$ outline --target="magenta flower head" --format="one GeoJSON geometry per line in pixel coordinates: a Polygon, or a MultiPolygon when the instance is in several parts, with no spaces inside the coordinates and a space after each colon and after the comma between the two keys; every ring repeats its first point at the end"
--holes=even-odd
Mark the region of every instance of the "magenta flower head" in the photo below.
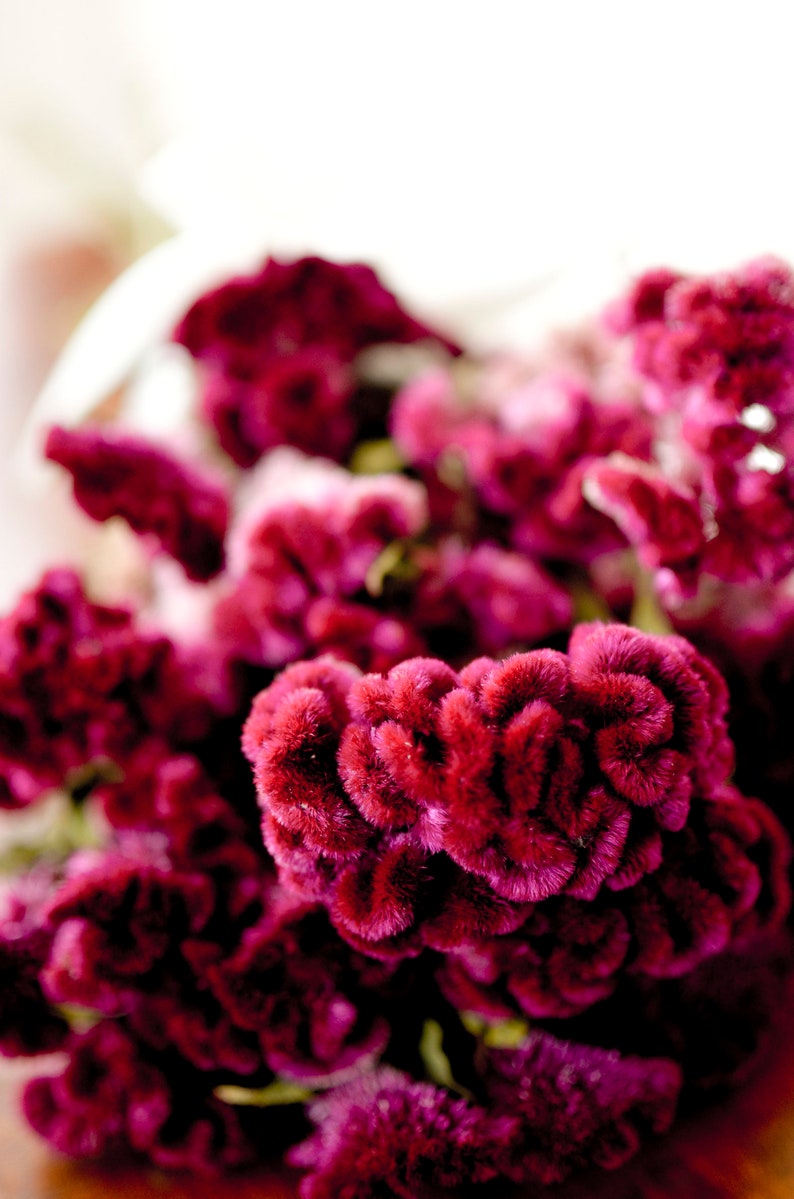
{"type": "MultiPolygon", "coordinates": [[[[413,658],[383,675],[367,675],[329,658],[288,668],[255,702],[244,732],[243,747],[253,766],[266,840],[286,883],[327,903],[339,930],[376,950],[383,939],[419,935],[435,945],[443,925],[444,948],[454,947],[446,904],[458,902],[472,888],[502,934],[522,922],[529,905],[562,894],[591,901],[604,885],[615,891],[633,886],[662,864],[667,836],[685,829],[693,797],[699,807],[722,794],[734,759],[725,726],[726,692],[719,674],[680,637],[659,638],[617,625],[578,627],[567,655],[547,649],[518,654],[500,663],[480,658],[459,674],[438,660],[413,658]],[[460,876],[470,880],[455,899],[446,887],[460,888],[460,876]]],[[[473,930],[462,920],[458,940],[464,943],[473,930]]]]}
{"type": "Polygon", "coordinates": [[[682,1081],[680,1068],[671,1060],[622,1057],[616,1052],[561,1041],[543,1032],[536,1032],[518,1050],[493,1050],[489,1053],[487,1083],[494,1108],[515,1118],[518,1126],[507,1162],[501,1162],[502,1170],[516,1182],[549,1184],[561,1181],[574,1170],[591,1165],[613,1170],[633,1156],[645,1135],[666,1131],[672,1122],[682,1081]]]}
{"type": "Polygon", "coordinates": [[[156,1061],[119,1022],[104,1021],[83,1035],[73,1035],[68,1046],[70,1058],[61,1074],[35,1079],[26,1085],[23,1097],[24,1111],[31,1125],[60,1152],[72,1157],[117,1159],[124,1156],[141,1155],[159,1167],[215,1174],[253,1160],[254,1152],[234,1109],[216,1100],[202,1075],[183,1066],[176,1059],[156,1061]]]}
{"type": "Polygon", "coordinates": [[[492,1116],[470,1103],[428,1083],[417,1082],[392,1069],[385,1068],[318,1099],[308,1112],[318,1127],[313,1136],[290,1152],[290,1162],[310,1171],[300,1186],[301,1199],[336,1199],[342,1193],[349,1199],[368,1199],[375,1194],[402,1199],[427,1199],[440,1187],[457,1187],[465,1183],[480,1183],[495,1177],[502,1159],[506,1157],[515,1122],[511,1115],[492,1116]]]}
{"type": "Polygon", "coordinates": [[[265,450],[284,444],[342,461],[357,435],[361,418],[358,411],[356,378],[352,365],[359,352],[382,343],[408,344],[431,339],[457,354],[459,348],[436,331],[407,313],[369,267],[357,264],[341,265],[313,257],[286,263],[270,258],[256,274],[235,279],[199,298],[175,329],[174,336],[207,370],[207,386],[203,402],[204,414],[213,426],[224,449],[242,466],[251,466],[265,450]]]}
{"type": "Polygon", "coordinates": [[[396,474],[359,478],[327,463],[317,465],[290,451],[280,451],[265,467],[231,536],[229,584],[214,613],[218,636],[231,653],[257,664],[280,666],[304,654],[334,647],[339,654],[367,664],[393,663],[422,645],[421,639],[383,594],[378,562],[385,550],[420,533],[427,520],[424,490],[416,483],[396,474]]]}

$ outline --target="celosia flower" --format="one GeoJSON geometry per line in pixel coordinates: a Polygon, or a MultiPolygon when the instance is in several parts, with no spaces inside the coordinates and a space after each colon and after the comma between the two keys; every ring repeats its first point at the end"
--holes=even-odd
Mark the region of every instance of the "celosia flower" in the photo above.
{"type": "Polygon", "coordinates": [[[128,610],[95,604],[88,599],[77,576],[68,569],[46,573],[38,588],[22,597],[15,611],[0,623],[0,793],[3,806],[20,806],[35,800],[46,790],[67,784],[70,775],[96,763],[101,774],[106,763],[139,777],[136,765],[145,751],[159,754],[165,745],[184,745],[204,736],[216,711],[215,697],[203,690],[203,679],[187,670],[187,662],[166,637],[136,629],[128,610]]]}
{"type": "Polygon", "coordinates": [[[500,1162],[501,1169],[515,1181],[549,1184],[562,1180],[574,1170],[593,1164],[609,1170],[619,1167],[636,1152],[644,1135],[666,1131],[672,1123],[682,1080],[680,1068],[670,1060],[621,1057],[618,1053],[561,1041],[543,1032],[536,1032],[518,1050],[490,1050],[486,1082],[495,1111],[509,1114],[518,1124],[508,1160],[500,1162]]]}
{"type": "Polygon", "coordinates": [[[185,1069],[172,1059],[156,1064],[119,1023],[105,1020],[82,1036],[73,1036],[69,1045],[70,1058],[62,1074],[35,1079],[26,1086],[23,1097],[24,1112],[32,1126],[60,1152],[78,1158],[115,1157],[128,1153],[143,1154],[158,1166],[212,1173],[250,1161],[254,1153],[238,1119],[236,1110],[217,1101],[198,1073],[185,1069]]]}
{"type": "Polygon", "coordinates": [[[121,516],[136,533],[151,537],[157,546],[183,566],[189,579],[203,583],[221,571],[224,563],[224,542],[229,516],[228,498],[219,483],[183,463],[159,447],[140,438],[92,427],[73,429],[54,427],[46,438],[46,457],[66,468],[73,477],[75,500],[96,521],[121,516]]]}
{"type": "Polygon", "coordinates": [[[479,659],[459,675],[442,662],[419,658],[394,667],[386,677],[367,675],[328,658],[289,668],[255,702],[244,732],[244,751],[253,765],[267,841],[287,883],[328,903],[340,930],[373,943],[403,935],[429,917],[431,928],[445,908],[438,884],[447,858],[510,906],[535,902],[563,892],[591,899],[606,880],[613,887],[630,887],[661,864],[663,832],[684,828],[694,788],[700,803],[720,793],[733,762],[725,728],[726,692],[718,673],[681,638],[656,638],[622,626],[579,626],[567,655],[545,649],[515,656],[502,663],[479,659]]]}
{"type": "Polygon", "coordinates": [[[10,1056],[28,1055],[58,1050],[68,1032],[66,1021],[51,1006],[43,993],[39,975],[48,955],[52,940],[52,932],[45,924],[43,909],[55,886],[55,877],[46,867],[40,866],[20,878],[6,884],[0,897],[0,1053],[10,1056]]]}
{"type": "Polygon", "coordinates": [[[431,328],[408,315],[367,266],[334,264],[315,257],[287,263],[270,258],[257,274],[235,279],[200,298],[181,321],[173,337],[210,370],[202,407],[225,449],[242,466],[252,465],[264,450],[283,444],[342,460],[350,447],[358,429],[355,378],[349,367],[362,349],[381,343],[410,343],[431,338],[456,353],[457,347],[431,328]]]}
{"type": "Polygon", "coordinates": [[[55,930],[49,956],[41,977],[48,996],[57,1002],[77,1004],[112,1014],[120,1014],[138,989],[155,990],[169,970],[169,955],[177,955],[183,941],[206,925],[212,911],[214,895],[210,880],[199,874],[178,873],[164,860],[142,860],[112,852],[98,853],[86,852],[71,860],[69,876],[48,903],[44,914],[49,925],[55,930]]]}
{"type": "Polygon", "coordinates": [[[512,1116],[489,1116],[485,1111],[430,1084],[417,1082],[396,1071],[385,1069],[346,1086],[313,1103],[308,1112],[318,1127],[313,1136],[290,1152],[288,1160],[310,1172],[300,1185],[301,1199],[335,1199],[343,1193],[347,1199],[368,1199],[375,1194],[396,1199],[423,1199],[439,1188],[486,1181],[497,1174],[496,1163],[505,1155],[514,1124],[512,1116]]]}
{"type": "MultiPolygon", "coordinates": [[[[379,1004],[374,989],[376,969],[339,944],[322,909],[272,896],[264,919],[246,931],[237,952],[218,961],[207,974],[214,992],[236,1024],[257,1034],[265,1062],[275,1072],[298,1078],[315,1078],[344,1071],[382,1051],[389,1036],[389,1025],[378,1011],[379,1004]]],[[[380,977],[387,982],[388,972],[381,968],[380,977]]]]}
{"type": "Polygon", "coordinates": [[[223,644],[246,660],[271,666],[282,665],[306,653],[332,645],[366,664],[387,660],[390,665],[421,644],[417,635],[378,595],[381,578],[369,579],[381,556],[394,542],[417,535],[427,520],[422,488],[401,476],[356,477],[329,465],[321,471],[307,467],[306,461],[292,454],[267,467],[277,478],[290,463],[295,475],[291,481],[293,492],[300,491],[301,476],[314,485],[310,498],[271,497],[273,486],[266,473],[232,535],[230,585],[215,611],[215,625],[223,644]]]}
{"type": "Polygon", "coordinates": [[[660,864],[632,885],[605,892],[590,903],[566,897],[539,905],[519,931],[509,936],[485,938],[457,948],[442,965],[439,980],[446,995],[456,1006],[492,1018],[522,1013],[534,1018],[568,1018],[611,995],[624,976],[667,978],[684,976],[713,955],[781,925],[791,902],[787,873],[791,855],[784,831],[764,805],[726,790],[718,798],[696,803],[690,822],[681,832],[665,834],[660,864]]]}

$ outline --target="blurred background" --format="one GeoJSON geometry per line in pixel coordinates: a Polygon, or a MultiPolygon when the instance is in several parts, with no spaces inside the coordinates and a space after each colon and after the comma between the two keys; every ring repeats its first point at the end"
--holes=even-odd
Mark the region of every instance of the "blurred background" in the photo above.
{"type": "Polygon", "coordinates": [[[662,262],[693,270],[725,268],[764,251],[794,258],[791,116],[794,107],[790,23],[783,3],[638,3],[494,0],[488,5],[431,0],[384,7],[360,0],[269,0],[0,0],[0,467],[0,524],[4,602],[76,527],[66,529],[12,478],[20,431],[61,347],[90,304],[115,279],[121,279],[43,402],[74,413],[113,384],[201,287],[271,251],[314,252],[373,261],[410,303],[480,343],[531,341],[546,326],[597,308],[634,270],[662,262]]]}

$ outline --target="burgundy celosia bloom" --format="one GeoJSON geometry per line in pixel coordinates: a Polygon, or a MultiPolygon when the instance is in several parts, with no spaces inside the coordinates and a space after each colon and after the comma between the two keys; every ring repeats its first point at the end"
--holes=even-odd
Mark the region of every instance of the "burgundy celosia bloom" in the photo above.
{"type": "Polygon", "coordinates": [[[559,1040],[543,1032],[535,1032],[518,1050],[492,1050],[488,1057],[487,1085],[495,1114],[503,1111],[518,1122],[509,1158],[500,1161],[500,1169],[516,1182],[551,1184],[567,1177],[573,1170],[592,1165],[614,1170],[635,1154],[644,1135],[666,1131],[672,1122],[682,1081],[680,1068],[671,1060],[621,1057],[618,1053],[559,1040]]]}
{"type": "Polygon", "coordinates": [[[614,523],[588,504],[582,492],[583,475],[591,462],[617,450],[644,460],[650,456],[650,431],[647,416],[633,399],[597,399],[579,378],[555,375],[539,376],[505,397],[498,409],[484,400],[469,402],[460,398],[450,375],[439,371],[409,384],[395,399],[392,416],[392,435],[408,462],[426,472],[438,471],[445,478],[451,463],[457,463],[483,510],[507,519],[511,541],[517,548],[536,557],[586,564],[598,555],[626,544],[614,523]]]}
{"type": "Polygon", "coordinates": [[[145,439],[96,427],[69,429],[57,426],[50,430],[45,446],[46,457],[66,468],[72,474],[75,498],[80,507],[97,521],[121,516],[137,534],[150,536],[156,545],[182,565],[189,579],[203,583],[221,571],[224,563],[224,542],[229,516],[229,502],[221,485],[145,439]]]}
{"type": "Polygon", "coordinates": [[[426,510],[422,488],[401,476],[356,477],[330,466],[322,472],[308,470],[303,459],[294,459],[293,468],[300,481],[302,467],[314,494],[305,500],[269,500],[261,515],[257,513],[256,495],[233,534],[230,587],[215,609],[215,627],[228,650],[256,663],[277,667],[306,653],[331,647],[367,664],[388,661],[389,666],[421,645],[418,636],[377,595],[381,580],[369,581],[382,553],[395,541],[415,536],[425,524],[426,510]]]}
{"type": "Polygon", "coordinates": [[[357,434],[356,389],[350,365],[362,350],[381,343],[411,343],[431,338],[455,353],[459,348],[429,327],[410,316],[367,266],[335,264],[315,257],[287,263],[270,258],[258,273],[233,280],[199,298],[180,323],[173,337],[210,370],[203,408],[225,450],[242,466],[252,465],[264,450],[283,444],[342,460],[357,434]]]}
{"type": "Polygon", "coordinates": [[[660,866],[664,832],[685,827],[693,789],[700,803],[721,792],[732,765],[732,750],[725,731],[726,691],[718,673],[681,638],[657,638],[617,625],[578,627],[568,655],[543,649],[497,662],[480,658],[459,675],[439,660],[415,659],[393,668],[387,676],[358,676],[356,669],[328,658],[288,668],[255,702],[244,732],[244,751],[252,764],[263,814],[265,839],[286,883],[327,903],[342,933],[375,944],[406,934],[427,919],[431,945],[443,910],[444,861],[450,860],[498,902],[491,915],[505,933],[511,906],[518,926],[520,906],[563,892],[591,900],[605,881],[613,888],[629,888],[660,866]]]}
{"type": "Polygon", "coordinates": [[[300,1199],[368,1199],[375,1194],[396,1199],[423,1199],[441,1188],[483,1182],[496,1176],[516,1122],[510,1115],[490,1116],[483,1110],[428,1083],[416,1082],[394,1070],[384,1069],[345,1086],[314,1102],[308,1111],[318,1130],[288,1155],[291,1163],[311,1171],[300,1185],[300,1199]]]}
{"type": "Polygon", "coordinates": [[[107,763],[138,778],[143,762],[164,753],[167,746],[187,744],[204,736],[214,715],[215,698],[203,690],[204,682],[166,637],[136,629],[129,610],[91,603],[78,577],[69,570],[48,571],[37,588],[23,596],[14,612],[0,622],[0,802],[5,808],[30,803],[50,788],[64,786],[70,775],[96,763],[100,777],[107,763]]]}
{"type": "Polygon", "coordinates": [[[181,873],[169,868],[167,861],[145,861],[114,852],[86,853],[73,857],[69,876],[45,907],[44,917],[55,931],[49,956],[41,975],[46,994],[56,1002],[77,1004],[115,1015],[125,1010],[131,996],[140,990],[154,991],[169,969],[168,956],[177,954],[183,941],[206,925],[212,911],[214,896],[210,880],[199,874],[181,873]]]}
{"type": "MultiPolygon", "coordinates": [[[[380,1014],[374,986],[377,968],[339,944],[323,910],[272,894],[265,919],[245,932],[240,946],[232,956],[221,959],[207,975],[220,1002],[238,1026],[257,1034],[265,1062],[273,1071],[297,1078],[315,1078],[344,1071],[383,1050],[389,1037],[389,1026],[380,1014]]],[[[379,972],[385,982],[388,972],[382,967],[379,972]]]]}
{"type": "Polygon", "coordinates": [[[573,611],[571,596],[547,571],[527,557],[486,542],[470,547],[450,538],[420,557],[422,573],[416,587],[414,602],[414,622],[435,641],[443,641],[445,649],[452,647],[455,657],[470,658],[479,653],[494,653],[515,647],[531,646],[570,627],[573,611]]]}
{"type": "Polygon", "coordinates": [[[175,1059],[156,1064],[119,1023],[105,1020],[84,1035],[71,1037],[69,1061],[61,1075],[36,1079],[26,1085],[23,1097],[24,1113],[34,1129],[62,1153],[79,1158],[115,1157],[125,1153],[142,1154],[161,1167],[214,1173],[250,1161],[254,1155],[234,1109],[216,1101],[199,1073],[181,1068],[175,1059]]]}
{"type": "Polygon", "coordinates": [[[39,973],[48,956],[53,934],[44,924],[43,909],[55,885],[55,879],[49,869],[38,867],[5,887],[0,898],[0,1053],[9,1056],[23,1056],[54,1051],[59,1048],[68,1032],[67,1023],[49,1004],[41,988],[39,973]]]}
{"type": "Polygon", "coordinates": [[[691,489],[670,481],[661,469],[616,452],[591,464],[585,474],[583,484],[584,495],[592,506],[612,518],[630,543],[637,548],[639,561],[649,570],[659,572],[658,581],[689,591],[693,590],[706,546],[706,538],[699,498],[691,489]]]}
{"type": "Polygon", "coordinates": [[[687,278],[665,271],[650,272],[639,280],[625,301],[611,309],[610,320],[617,332],[633,334],[635,363],[639,371],[655,385],[655,398],[660,407],[680,406],[685,389],[701,387],[734,414],[757,403],[784,419],[794,415],[794,277],[783,263],[770,258],[758,260],[733,273],[704,278],[687,278]]]}
{"type": "Polygon", "coordinates": [[[447,997],[459,1008],[477,1012],[491,1020],[520,1012],[534,1018],[569,1018],[612,994],[622,977],[680,978],[717,953],[780,926],[790,906],[788,875],[790,848],[782,828],[764,805],[726,789],[718,798],[695,803],[689,824],[679,832],[665,834],[656,868],[630,886],[604,891],[592,902],[565,897],[539,904],[521,929],[509,936],[491,937],[457,948],[443,963],[438,979],[447,997]]]}

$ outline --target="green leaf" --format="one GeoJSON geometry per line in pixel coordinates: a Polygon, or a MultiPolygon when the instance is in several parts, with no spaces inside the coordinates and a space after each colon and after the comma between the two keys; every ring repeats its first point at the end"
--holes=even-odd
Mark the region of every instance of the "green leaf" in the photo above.
{"type": "Polygon", "coordinates": [[[406,464],[393,441],[388,438],[361,442],[357,445],[352,455],[349,466],[350,471],[355,474],[372,475],[387,473],[400,472],[404,469],[406,464]]]}
{"type": "Polygon", "coordinates": [[[313,1097],[313,1092],[305,1087],[285,1080],[277,1079],[266,1087],[258,1089],[253,1089],[231,1084],[217,1086],[213,1093],[220,1101],[235,1106],[270,1107],[305,1103],[313,1097]]]}

